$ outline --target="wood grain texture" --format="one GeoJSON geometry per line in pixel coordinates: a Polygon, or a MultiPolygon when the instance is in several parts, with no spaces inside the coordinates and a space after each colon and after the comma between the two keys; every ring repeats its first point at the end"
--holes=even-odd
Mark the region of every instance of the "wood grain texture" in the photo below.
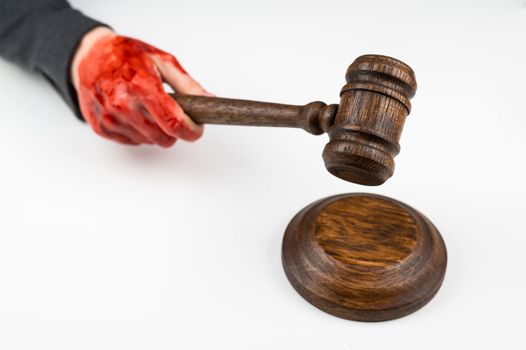
{"type": "Polygon", "coordinates": [[[214,97],[183,95],[172,94],[172,96],[195,122],[202,124],[209,124],[255,126],[286,127],[302,128],[311,134],[319,135],[325,132],[336,116],[337,105],[328,105],[319,101],[309,103],[303,106],[245,100],[214,97]]]}
{"type": "Polygon", "coordinates": [[[313,203],[299,212],[288,225],[283,241],[282,258],[286,275],[293,286],[307,301],[324,311],[342,318],[361,321],[383,321],[401,317],[417,310],[427,303],[440,288],[447,266],[447,252],[440,233],[426,217],[412,208],[391,198],[376,195],[356,193],[329,197],[313,203]]]}
{"type": "Polygon", "coordinates": [[[399,141],[405,120],[411,109],[410,100],[416,92],[416,80],[413,70],[404,63],[391,57],[376,55],[364,55],[356,59],[349,67],[346,73],[346,84],[342,89],[340,95],[340,105],[333,104],[329,105],[318,101],[301,106],[224,98],[171,94],[192,119],[198,123],[258,126],[289,127],[302,128],[310,133],[317,135],[327,132],[331,140],[325,147],[322,155],[327,169],[332,174],[347,181],[367,185],[380,185],[393,175],[394,169],[394,158],[400,151],[399,141]]]}
{"type": "Polygon", "coordinates": [[[415,75],[411,68],[404,63],[391,57],[376,55],[365,55],[356,59],[349,67],[346,74],[346,84],[341,91],[341,100],[333,126],[328,131],[330,141],[325,147],[322,155],[328,171],[334,175],[351,182],[367,185],[379,185],[383,183],[393,175],[395,166],[394,158],[400,151],[399,141],[405,120],[411,109],[410,100],[416,92],[417,85],[415,75]]]}

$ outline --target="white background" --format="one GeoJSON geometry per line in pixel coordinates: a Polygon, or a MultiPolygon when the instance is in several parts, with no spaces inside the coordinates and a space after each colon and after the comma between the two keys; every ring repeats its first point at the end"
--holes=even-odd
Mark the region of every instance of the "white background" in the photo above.
{"type": "Polygon", "coordinates": [[[209,90],[221,96],[300,104],[316,100],[337,103],[347,66],[361,53],[378,53],[394,56],[414,67],[419,86],[402,138],[395,174],[384,186],[370,188],[343,182],[326,172],[320,155],[328,137],[314,137],[300,130],[213,126],[207,127],[203,138],[195,144],[178,143],[173,149],[119,146],[99,138],[74,117],[51,87],[42,79],[4,61],[0,62],[0,349],[370,349],[525,348],[526,277],[525,186],[526,116],[526,4],[525,0],[463,1],[182,1],[77,1],[73,3],[87,14],[111,24],[120,33],[137,37],[175,54],[191,74],[209,90]],[[419,312],[395,321],[369,324],[338,319],[313,308],[292,289],[282,270],[280,256],[282,234],[291,217],[307,204],[324,196],[349,192],[374,192],[402,200],[426,214],[442,232],[450,257],[445,282],[436,297],[419,312]]]}

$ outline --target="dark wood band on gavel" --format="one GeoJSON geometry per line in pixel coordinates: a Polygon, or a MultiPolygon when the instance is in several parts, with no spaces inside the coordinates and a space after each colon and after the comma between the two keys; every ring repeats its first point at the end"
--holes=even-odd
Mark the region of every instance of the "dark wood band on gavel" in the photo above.
{"type": "Polygon", "coordinates": [[[384,183],[394,173],[394,157],[400,152],[399,140],[405,120],[411,109],[410,100],[416,92],[416,81],[414,73],[411,68],[402,62],[391,57],[375,55],[364,55],[356,59],[349,67],[346,74],[346,84],[342,89],[340,95],[340,105],[330,105],[317,101],[301,106],[211,97],[180,95],[171,95],[196,123],[235,125],[286,127],[298,127],[316,135],[327,132],[330,139],[323,152],[323,158],[328,171],[334,175],[348,181],[366,185],[378,185],[384,183]]]}

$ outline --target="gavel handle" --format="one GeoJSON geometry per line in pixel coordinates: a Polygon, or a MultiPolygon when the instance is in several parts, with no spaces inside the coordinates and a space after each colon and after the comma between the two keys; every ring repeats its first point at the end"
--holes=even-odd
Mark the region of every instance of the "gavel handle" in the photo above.
{"type": "Polygon", "coordinates": [[[334,120],[338,105],[327,105],[322,102],[316,101],[303,106],[291,105],[234,99],[201,96],[170,94],[182,108],[196,123],[203,124],[240,125],[251,126],[293,127],[302,128],[308,132],[317,135],[321,134],[327,130],[334,120]]]}

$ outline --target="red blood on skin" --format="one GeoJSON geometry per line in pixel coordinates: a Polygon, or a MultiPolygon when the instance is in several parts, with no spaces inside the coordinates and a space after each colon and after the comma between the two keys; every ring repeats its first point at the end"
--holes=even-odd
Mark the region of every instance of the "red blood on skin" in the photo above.
{"type": "Polygon", "coordinates": [[[86,120],[98,134],[121,143],[130,144],[153,143],[169,148],[179,138],[191,141],[198,139],[204,130],[201,126],[197,127],[189,121],[178,104],[164,91],[162,78],[154,62],[154,57],[170,64],[182,73],[187,74],[175,57],[152,46],[135,39],[119,36],[108,36],[98,40],[81,61],[78,68],[79,85],[77,90],[81,111],[86,120]]]}

